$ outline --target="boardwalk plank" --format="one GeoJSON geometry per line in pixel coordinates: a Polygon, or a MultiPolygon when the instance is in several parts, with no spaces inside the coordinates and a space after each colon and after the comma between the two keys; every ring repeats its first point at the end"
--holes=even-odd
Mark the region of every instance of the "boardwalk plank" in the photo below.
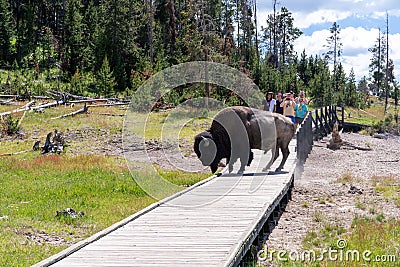
{"type": "MultiPolygon", "coordinates": [[[[200,185],[195,185],[191,190],[156,205],[126,223],[117,224],[109,229],[101,238],[93,237],[48,259],[36,265],[47,266],[54,262],[54,266],[223,266],[235,263],[238,255],[243,249],[261,222],[265,220],[292,182],[294,169],[296,162],[295,139],[290,146],[291,153],[285,166],[285,172],[272,175],[261,171],[268,161],[271,153],[264,154],[260,151],[254,151],[255,157],[252,165],[246,169],[245,176],[225,173],[218,177],[212,178],[200,185]]],[[[279,165],[280,158],[273,164],[272,170],[279,165]]],[[[234,166],[234,172],[240,167],[237,162],[234,166]]]]}

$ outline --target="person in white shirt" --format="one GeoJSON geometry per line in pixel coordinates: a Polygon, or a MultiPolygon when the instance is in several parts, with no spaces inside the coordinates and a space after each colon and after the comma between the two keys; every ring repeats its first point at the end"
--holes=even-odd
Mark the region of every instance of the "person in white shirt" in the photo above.
{"type": "Polygon", "coordinates": [[[266,96],[266,99],[263,100],[263,110],[273,112],[275,112],[276,99],[275,101],[274,97],[274,93],[272,92],[268,92],[266,96]]]}

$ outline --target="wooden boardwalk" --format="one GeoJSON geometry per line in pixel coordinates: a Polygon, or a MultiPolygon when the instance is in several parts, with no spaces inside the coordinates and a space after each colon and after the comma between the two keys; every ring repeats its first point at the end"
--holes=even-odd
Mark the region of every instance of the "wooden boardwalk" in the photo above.
{"type": "MultiPolygon", "coordinates": [[[[292,139],[290,146],[291,153],[286,163],[284,171],[278,174],[269,174],[261,172],[268,159],[261,151],[255,150],[255,158],[251,166],[247,167],[244,175],[227,174],[225,170],[221,176],[213,176],[173,196],[154,204],[95,235],[35,265],[36,266],[195,266],[237,266],[257,237],[267,220],[272,216],[282,199],[286,197],[293,183],[296,160],[296,140],[292,139]]],[[[274,163],[273,169],[279,164],[280,158],[274,163]]]]}

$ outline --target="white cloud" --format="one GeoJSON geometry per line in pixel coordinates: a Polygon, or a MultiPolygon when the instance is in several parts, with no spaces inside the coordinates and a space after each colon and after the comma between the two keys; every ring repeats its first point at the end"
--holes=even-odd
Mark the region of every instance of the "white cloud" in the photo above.
{"type": "Polygon", "coordinates": [[[356,80],[360,80],[363,76],[368,77],[369,75],[369,69],[370,59],[371,55],[368,53],[362,53],[364,54],[359,54],[352,56],[347,56],[343,57],[342,65],[343,65],[345,73],[349,76],[351,69],[353,69],[355,74],[356,80]]]}
{"type": "MultiPolygon", "coordinates": [[[[309,33],[312,31],[311,35],[302,35],[295,42],[295,49],[299,56],[305,48],[307,55],[321,55],[328,50],[323,46],[327,44],[326,38],[330,35],[329,26],[325,29],[321,29],[321,25],[331,24],[336,21],[340,25],[359,25],[363,27],[349,27],[341,28],[340,38],[343,44],[343,52],[342,63],[348,75],[353,67],[357,79],[361,78],[369,75],[368,71],[371,55],[368,49],[373,46],[378,36],[378,27],[385,28],[386,10],[389,15],[389,32],[394,33],[389,35],[390,53],[390,58],[394,60],[395,68],[395,74],[400,82],[400,50],[395,48],[400,42],[400,29],[399,25],[400,11],[400,2],[396,0],[348,0],[326,1],[304,0],[300,1],[296,0],[282,0],[278,2],[277,11],[284,5],[292,13],[294,20],[294,26],[307,31],[309,33]]],[[[259,28],[266,25],[266,20],[269,14],[272,14],[272,3],[270,2],[257,0],[259,4],[258,15],[257,13],[259,28]]]]}
{"type": "MultiPolygon", "coordinates": [[[[343,52],[342,63],[347,74],[350,73],[351,68],[353,68],[357,79],[361,79],[364,75],[368,77],[368,67],[371,55],[368,49],[373,46],[378,34],[378,30],[376,29],[367,30],[360,27],[356,28],[352,27],[348,27],[341,30],[340,36],[341,38],[343,52]]],[[[295,46],[296,52],[300,55],[304,48],[307,55],[314,55],[316,54],[321,55],[326,52],[328,48],[324,47],[327,43],[326,39],[330,36],[330,32],[327,30],[323,30],[319,31],[315,31],[311,36],[302,36],[297,40],[295,42],[295,46]]]]}
{"type": "MultiPolygon", "coordinates": [[[[386,11],[389,11],[389,16],[396,17],[400,17],[400,3],[396,0],[379,0],[375,1],[371,0],[348,0],[326,1],[304,0],[300,1],[296,0],[282,0],[277,2],[277,10],[284,6],[291,12],[292,12],[295,19],[295,26],[304,29],[313,25],[317,25],[321,23],[330,23],[348,18],[348,17],[352,16],[360,18],[383,19],[383,21],[386,17],[386,11]]],[[[266,18],[266,15],[272,13],[272,2],[257,0],[258,4],[258,11],[264,13],[262,16],[266,18]]]]}
{"type": "Polygon", "coordinates": [[[348,27],[341,30],[340,35],[341,41],[343,45],[343,51],[346,55],[346,50],[350,50],[350,51],[363,49],[368,52],[368,49],[374,45],[374,43],[377,39],[379,34],[379,30],[374,28],[369,30],[361,27],[353,28],[355,27],[348,27]]]}
{"type": "Polygon", "coordinates": [[[398,32],[397,34],[389,35],[389,56],[394,62],[394,67],[395,65],[394,71],[396,78],[399,83],[400,79],[400,50],[394,45],[398,45],[400,42],[400,35],[398,32]]]}
{"type": "Polygon", "coordinates": [[[297,53],[300,55],[305,48],[305,50],[307,55],[316,55],[316,54],[320,55],[326,51],[326,48],[322,47],[326,44],[327,44],[326,40],[330,34],[329,30],[322,30],[320,31],[316,31],[310,36],[303,35],[298,38],[294,43],[294,47],[297,53]]]}
{"type": "Polygon", "coordinates": [[[351,16],[352,12],[348,11],[344,11],[346,12],[331,9],[327,10],[328,9],[324,9],[322,10],[318,10],[310,13],[298,12],[294,12],[293,14],[294,22],[295,26],[301,29],[304,29],[316,24],[327,23],[331,23],[345,19],[351,16]]]}

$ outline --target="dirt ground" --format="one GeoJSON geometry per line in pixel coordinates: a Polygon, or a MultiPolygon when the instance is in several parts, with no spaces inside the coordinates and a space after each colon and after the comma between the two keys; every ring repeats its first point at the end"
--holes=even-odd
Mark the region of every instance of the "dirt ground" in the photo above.
{"type": "Polygon", "coordinates": [[[400,207],[387,200],[375,190],[372,184],[372,179],[377,176],[383,176],[394,175],[400,182],[400,137],[388,136],[384,139],[379,139],[359,134],[346,133],[341,135],[342,139],[349,144],[358,147],[372,149],[365,151],[346,145],[337,150],[327,149],[328,138],[314,143],[313,149],[304,166],[304,171],[301,177],[295,181],[295,186],[293,190],[292,199],[288,204],[277,225],[269,236],[265,244],[269,248],[280,249],[288,251],[301,250],[302,241],[308,231],[317,231],[328,223],[333,224],[348,230],[355,216],[367,216],[372,217],[382,213],[387,218],[395,218],[400,219],[400,207]],[[355,187],[353,191],[349,189],[355,187]]]}

